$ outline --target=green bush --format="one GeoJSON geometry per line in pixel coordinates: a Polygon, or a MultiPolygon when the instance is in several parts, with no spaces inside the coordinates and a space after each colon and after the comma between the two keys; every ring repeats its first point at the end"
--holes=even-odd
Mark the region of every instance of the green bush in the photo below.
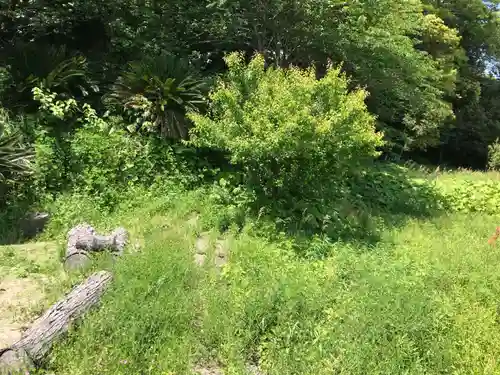
{"type": "Polygon", "coordinates": [[[494,143],[488,146],[488,168],[494,170],[499,170],[500,168],[500,143],[498,139],[494,142],[494,143]]]}
{"type": "Polygon", "coordinates": [[[447,207],[444,202],[445,197],[435,185],[426,179],[422,178],[410,178],[408,168],[389,163],[376,163],[371,168],[361,171],[354,178],[349,181],[350,189],[350,195],[356,197],[362,197],[362,201],[364,206],[377,212],[389,214],[406,214],[416,216],[425,216],[436,213],[440,210],[447,207]]]}
{"type": "Polygon", "coordinates": [[[69,187],[70,181],[70,171],[67,161],[70,157],[69,153],[70,141],[69,137],[55,137],[44,131],[39,131],[36,137],[35,144],[35,150],[36,160],[35,164],[34,185],[39,194],[51,193],[53,194],[61,191],[69,187]]]}
{"type": "Polygon", "coordinates": [[[87,196],[99,197],[101,205],[111,208],[120,201],[120,195],[124,188],[139,186],[149,186],[159,179],[168,179],[177,182],[181,185],[194,182],[197,178],[191,171],[196,165],[188,166],[187,158],[179,154],[177,148],[153,135],[145,136],[130,134],[124,130],[123,119],[116,117],[101,118],[91,106],[85,103],[80,103],[71,98],[66,100],[59,99],[55,93],[36,87],[33,91],[35,99],[41,103],[40,122],[38,126],[35,145],[37,161],[36,165],[35,184],[40,194],[50,193],[54,195],[73,189],[87,196]],[[79,125],[63,132],[53,132],[50,127],[44,126],[55,121],[66,121],[68,118],[79,125]]]}
{"type": "Polygon", "coordinates": [[[289,69],[271,68],[265,69],[264,57],[258,55],[246,66],[242,54],[234,53],[226,57],[228,72],[224,80],[220,80],[211,94],[210,115],[190,113],[189,117],[195,124],[192,134],[192,141],[196,146],[209,147],[229,152],[232,163],[243,166],[246,183],[253,187],[258,194],[274,200],[304,197],[323,196],[324,192],[342,181],[349,172],[358,169],[364,162],[377,156],[376,148],[382,144],[382,136],[375,131],[374,118],[367,110],[364,102],[367,93],[360,89],[348,92],[348,79],[336,68],[330,67],[323,79],[317,80],[314,69],[302,70],[293,67],[289,69]]]}
{"type": "Polygon", "coordinates": [[[453,188],[445,194],[446,202],[451,210],[461,212],[478,212],[495,215],[500,212],[500,183],[496,181],[488,180],[484,181],[465,181],[453,188]]]}
{"type": "Polygon", "coordinates": [[[181,184],[190,182],[189,172],[185,162],[175,154],[175,149],[156,137],[147,138],[128,134],[122,131],[106,132],[90,127],[85,127],[77,130],[71,142],[72,172],[72,186],[82,192],[92,195],[98,195],[105,199],[105,203],[112,205],[119,201],[123,188],[135,186],[149,186],[159,179],[167,179],[174,180],[181,184]]]}

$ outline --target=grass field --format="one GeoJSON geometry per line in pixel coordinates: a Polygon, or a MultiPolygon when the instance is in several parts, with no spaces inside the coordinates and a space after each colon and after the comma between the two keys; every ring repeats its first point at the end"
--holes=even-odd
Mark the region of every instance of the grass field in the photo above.
{"type": "Polygon", "coordinates": [[[62,293],[68,278],[62,270],[56,244],[49,242],[42,242],[24,245],[0,246],[0,347],[6,347],[19,339],[22,331],[29,323],[35,317],[45,310],[50,303],[62,293]]]}
{"type": "MultiPolygon", "coordinates": [[[[45,237],[55,239],[55,243],[3,247],[1,255],[2,273],[18,280],[52,279],[51,297],[68,289],[71,283],[61,271],[58,261],[66,230],[84,219],[103,232],[122,224],[130,230],[132,239],[128,254],[113,267],[115,279],[100,308],[91,314],[55,349],[46,366],[49,374],[192,374],[196,368],[200,374],[251,374],[250,365],[258,366],[262,374],[276,375],[297,374],[500,374],[500,251],[487,243],[500,221],[500,216],[484,213],[442,213],[429,218],[407,217],[403,225],[383,227],[377,243],[350,242],[333,243],[317,238],[309,243],[310,248],[320,247],[325,258],[307,259],[297,253],[294,238],[285,235],[267,236],[250,222],[242,231],[230,230],[223,235],[213,228],[217,209],[201,191],[185,193],[172,191],[167,194],[137,197],[126,202],[113,214],[101,214],[89,199],[72,196],[61,199],[56,216],[45,237]],[[226,240],[230,251],[229,262],[220,276],[210,264],[201,268],[192,261],[196,239],[203,233],[213,244],[217,238],[226,240]]],[[[500,175],[463,172],[438,172],[427,177],[443,189],[478,180],[498,180],[500,175]]]]}

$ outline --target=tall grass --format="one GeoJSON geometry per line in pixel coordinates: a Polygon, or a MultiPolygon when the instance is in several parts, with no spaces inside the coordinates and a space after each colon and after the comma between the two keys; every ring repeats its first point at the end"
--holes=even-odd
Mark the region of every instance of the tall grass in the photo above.
{"type": "MultiPolygon", "coordinates": [[[[138,194],[116,211],[104,217],[92,214],[95,210],[90,202],[78,196],[79,215],[70,214],[73,198],[69,196],[59,210],[66,217],[89,219],[99,228],[110,228],[118,224],[128,226],[142,251],[129,253],[114,266],[115,279],[111,290],[106,294],[100,309],[87,316],[78,329],[56,348],[47,365],[48,370],[60,374],[191,374],[194,366],[215,363],[229,374],[246,374],[248,363],[256,363],[265,374],[482,374],[500,373],[500,330],[498,325],[497,306],[500,291],[499,252],[486,244],[498,222],[495,215],[453,213],[431,218],[408,219],[403,226],[385,227],[377,244],[331,243],[318,239],[308,244],[312,247],[319,246],[326,256],[320,260],[309,260],[297,254],[295,240],[285,235],[264,236],[251,221],[240,231],[230,230],[223,235],[228,241],[231,253],[229,263],[219,278],[212,268],[196,268],[192,259],[194,240],[199,233],[210,229],[220,214],[210,202],[205,191],[181,192],[145,197],[138,194]],[[187,223],[194,211],[201,217],[200,221],[187,223]]],[[[212,237],[223,236],[212,229],[212,237]]]]}

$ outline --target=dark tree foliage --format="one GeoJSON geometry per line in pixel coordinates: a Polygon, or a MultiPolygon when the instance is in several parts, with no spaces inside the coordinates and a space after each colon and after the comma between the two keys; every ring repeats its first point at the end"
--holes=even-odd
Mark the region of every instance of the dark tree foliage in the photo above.
{"type": "Polygon", "coordinates": [[[210,77],[225,70],[223,55],[233,51],[244,51],[249,59],[256,51],[266,56],[266,63],[286,67],[291,64],[302,67],[315,65],[320,76],[329,61],[340,65],[352,77],[352,87],[363,86],[369,91],[368,108],[377,116],[379,127],[383,129],[389,142],[387,152],[402,156],[416,150],[423,150],[425,156],[443,162],[481,167],[486,165],[487,148],[500,134],[496,94],[499,89],[498,80],[487,76],[488,72],[495,72],[500,51],[500,29],[496,3],[479,0],[417,0],[413,1],[389,0],[377,1],[343,0],[146,0],[102,1],[92,0],[7,0],[0,3],[0,67],[7,70],[9,78],[0,92],[1,105],[19,112],[34,111],[30,96],[34,76],[40,82],[60,67],[61,63],[84,56],[86,63],[85,77],[74,77],[59,93],[84,97],[96,106],[131,63],[140,64],[149,58],[167,53],[188,61],[201,76],[210,77]]]}

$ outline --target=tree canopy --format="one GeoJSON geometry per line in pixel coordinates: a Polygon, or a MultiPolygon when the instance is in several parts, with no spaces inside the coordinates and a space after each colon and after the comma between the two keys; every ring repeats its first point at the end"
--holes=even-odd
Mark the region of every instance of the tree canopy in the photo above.
{"type": "MultiPolygon", "coordinates": [[[[126,69],[129,63],[137,64],[165,53],[176,55],[180,59],[188,60],[201,76],[209,77],[225,71],[224,56],[229,52],[243,51],[248,59],[256,53],[263,54],[268,65],[305,67],[315,65],[318,77],[324,75],[330,62],[348,74],[352,88],[360,87],[368,91],[367,107],[377,118],[378,128],[384,131],[388,153],[402,155],[406,152],[419,152],[430,159],[439,154],[439,161],[480,167],[486,165],[487,147],[500,135],[499,112],[495,94],[499,91],[497,75],[500,50],[500,26],[496,2],[484,2],[480,0],[386,0],[372,1],[350,0],[227,0],[115,1],[77,0],[72,2],[35,0],[11,0],[0,4],[0,39],[3,43],[0,55],[0,66],[8,71],[8,78],[2,86],[0,101],[9,109],[28,107],[30,86],[33,75],[43,80],[62,60],[83,55],[88,63],[87,77],[100,89],[89,95],[89,100],[100,103],[100,98],[126,69]]],[[[81,81],[73,80],[71,85],[85,87],[81,81]]]]}

